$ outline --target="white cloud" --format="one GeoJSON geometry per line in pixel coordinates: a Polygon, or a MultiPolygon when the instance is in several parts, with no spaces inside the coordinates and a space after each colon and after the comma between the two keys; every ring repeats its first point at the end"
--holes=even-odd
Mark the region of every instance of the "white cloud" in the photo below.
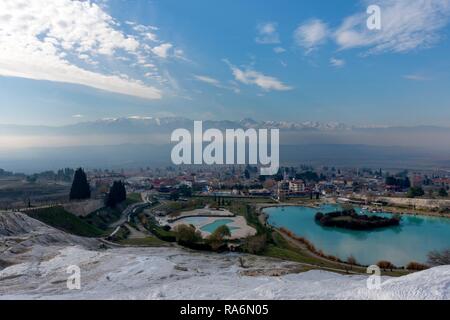
{"type": "Polygon", "coordinates": [[[345,60],[341,59],[339,59],[332,57],[330,60],[330,64],[335,67],[343,67],[345,64],[346,63],[345,60]]]}
{"type": "Polygon", "coordinates": [[[133,36],[127,35],[116,29],[117,23],[97,5],[91,1],[61,0],[57,1],[47,0],[36,1],[32,0],[1,0],[0,5],[0,12],[8,18],[0,18],[0,76],[17,77],[82,85],[111,92],[135,96],[148,99],[161,99],[161,91],[136,80],[116,75],[105,74],[83,68],[75,64],[77,59],[95,67],[101,56],[115,58],[116,52],[125,52],[131,55],[138,54],[140,44],[133,36]]]}
{"type": "Polygon", "coordinates": [[[184,52],[184,50],[177,48],[178,49],[174,49],[173,53],[173,57],[177,59],[182,60],[186,62],[192,62],[191,60],[187,58],[184,52]]]}
{"type": "Polygon", "coordinates": [[[159,57],[164,59],[168,57],[169,51],[173,46],[171,43],[164,43],[152,49],[152,52],[159,57]]]}
{"type": "Polygon", "coordinates": [[[320,20],[317,19],[313,19],[301,25],[295,30],[294,35],[294,39],[296,44],[301,47],[305,49],[307,54],[313,50],[318,46],[322,44],[326,41],[329,32],[326,24],[320,20]]]}
{"type": "Polygon", "coordinates": [[[255,39],[256,42],[260,44],[276,44],[280,42],[279,37],[279,35],[277,31],[277,23],[273,22],[269,22],[267,23],[261,24],[257,26],[258,35],[255,39]]]}
{"type": "Polygon", "coordinates": [[[77,119],[82,118],[84,117],[84,116],[80,114],[76,114],[71,116],[73,117],[71,118],[79,118],[77,119]]]}
{"type": "Polygon", "coordinates": [[[230,90],[237,94],[241,92],[237,84],[233,81],[228,85],[225,85],[220,81],[211,77],[202,75],[194,75],[194,78],[197,80],[213,86],[222,89],[230,90]]]}
{"type": "Polygon", "coordinates": [[[247,85],[255,85],[261,88],[266,91],[273,91],[271,90],[280,91],[285,91],[292,90],[293,88],[285,84],[276,78],[274,77],[265,75],[260,72],[249,69],[245,70],[242,70],[228,62],[227,60],[223,60],[230,66],[234,77],[236,81],[243,83],[247,85]]]}
{"type": "Polygon", "coordinates": [[[447,25],[450,17],[450,0],[380,0],[377,4],[381,9],[381,30],[368,30],[366,23],[368,16],[365,11],[346,18],[342,24],[337,30],[334,35],[336,41],[341,49],[348,49],[360,47],[365,47],[369,49],[367,53],[398,52],[405,52],[416,49],[429,47],[436,43],[440,38],[439,31],[447,25]]]}
{"type": "Polygon", "coordinates": [[[144,116],[131,116],[127,117],[128,119],[133,120],[152,120],[153,118],[154,117],[144,116]]]}
{"type": "Polygon", "coordinates": [[[276,47],[273,49],[275,53],[280,54],[286,52],[286,51],[287,50],[282,47],[276,47]]]}
{"type": "Polygon", "coordinates": [[[194,78],[199,81],[216,86],[220,85],[220,81],[219,81],[216,79],[206,76],[199,75],[195,75],[194,78]]]}
{"type": "Polygon", "coordinates": [[[151,32],[147,32],[146,34],[145,32],[145,37],[150,40],[154,42],[157,42],[158,40],[158,39],[157,35],[151,32]]]}
{"type": "Polygon", "coordinates": [[[411,74],[407,75],[404,75],[403,78],[408,80],[415,81],[426,81],[430,80],[429,78],[422,75],[416,74],[411,74]]]}

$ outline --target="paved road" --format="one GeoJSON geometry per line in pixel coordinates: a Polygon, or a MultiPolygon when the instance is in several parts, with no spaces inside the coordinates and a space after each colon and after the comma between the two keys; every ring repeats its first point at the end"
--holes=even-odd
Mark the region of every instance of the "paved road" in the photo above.
{"type": "Polygon", "coordinates": [[[120,226],[131,221],[131,216],[135,214],[140,210],[142,210],[151,205],[151,203],[140,203],[129,206],[125,209],[122,214],[121,218],[116,222],[110,225],[110,227],[116,228],[114,227],[120,226]]]}
{"type": "Polygon", "coordinates": [[[118,221],[111,224],[110,227],[115,229],[113,233],[109,236],[111,237],[117,233],[120,229],[121,226],[132,221],[131,220],[132,215],[134,215],[139,211],[144,209],[152,205],[153,203],[147,198],[149,197],[144,197],[145,201],[143,202],[134,204],[127,207],[122,213],[121,217],[118,221]]]}

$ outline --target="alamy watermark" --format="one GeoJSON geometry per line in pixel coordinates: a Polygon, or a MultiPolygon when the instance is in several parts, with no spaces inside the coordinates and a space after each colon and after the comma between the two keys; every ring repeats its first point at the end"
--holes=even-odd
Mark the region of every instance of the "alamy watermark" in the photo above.
{"type": "Polygon", "coordinates": [[[367,284],[367,289],[370,290],[380,290],[382,285],[381,270],[377,265],[372,265],[367,268],[366,272],[372,275],[368,277],[366,284],[367,284]]]}
{"type": "Polygon", "coordinates": [[[367,13],[369,16],[367,20],[367,28],[370,30],[381,30],[382,26],[381,15],[381,8],[377,5],[369,5],[367,9],[367,13]]]}
{"type": "Polygon", "coordinates": [[[178,129],[173,132],[171,138],[171,142],[179,142],[174,147],[171,154],[172,161],[175,165],[190,164],[200,165],[204,164],[209,165],[260,165],[260,175],[266,176],[277,174],[279,169],[279,129],[255,129],[251,128],[246,130],[242,129],[226,129],[224,132],[218,129],[209,129],[203,132],[203,121],[195,121],[193,135],[188,129],[178,129]]]}
{"type": "Polygon", "coordinates": [[[81,270],[79,266],[75,265],[72,265],[67,268],[66,273],[71,275],[67,278],[66,286],[67,285],[67,290],[81,290],[81,270]]]}

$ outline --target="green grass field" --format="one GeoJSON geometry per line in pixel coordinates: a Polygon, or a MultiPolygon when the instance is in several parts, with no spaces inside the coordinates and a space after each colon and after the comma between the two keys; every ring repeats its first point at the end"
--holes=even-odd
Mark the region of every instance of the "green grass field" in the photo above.
{"type": "Polygon", "coordinates": [[[54,208],[39,209],[27,212],[29,216],[55,228],[76,235],[86,237],[98,237],[103,235],[103,231],[70,213],[65,211],[63,207],[52,207],[54,208]]]}
{"type": "Polygon", "coordinates": [[[143,202],[141,196],[141,194],[137,193],[132,193],[127,195],[127,198],[125,202],[127,206],[137,203],[139,203],[143,202]]]}
{"type": "Polygon", "coordinates": [[[80,218],[85,222],[99,229],[104,231],[108,230],[110,224],[115,222],[119,220],[121,216],[123,208],[120,205],[116,208],[103,208],[92,213],[85,217],[80,218]]]}

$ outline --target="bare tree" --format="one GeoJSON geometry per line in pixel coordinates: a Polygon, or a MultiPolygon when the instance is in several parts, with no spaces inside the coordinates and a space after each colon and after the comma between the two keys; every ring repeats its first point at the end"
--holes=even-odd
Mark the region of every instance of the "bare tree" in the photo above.
{"type": "Polygon", "coordinates": [[[389,269],[392,272],[395,267],[391,262],[387,261],[382,260],[384,261],[379,261],[377,264],[377,266],[385,271],[389,269]]]}
{"type": "Polygon", "coordinates": [[[353,268],[353,266],[358,264],[357,263],[357,262],[354,256],[352,255],[350,255],[347,259],[347,265],[348,263],[351,267],[352,270],[353,268]]]}
{"type": "Polygon", "coordinates": [[[434,266],[445,265],[450,265],[450,249],[447,249],[440,252],[438,251],[433,251],[428,254],[428,263],[434,266]]]}

